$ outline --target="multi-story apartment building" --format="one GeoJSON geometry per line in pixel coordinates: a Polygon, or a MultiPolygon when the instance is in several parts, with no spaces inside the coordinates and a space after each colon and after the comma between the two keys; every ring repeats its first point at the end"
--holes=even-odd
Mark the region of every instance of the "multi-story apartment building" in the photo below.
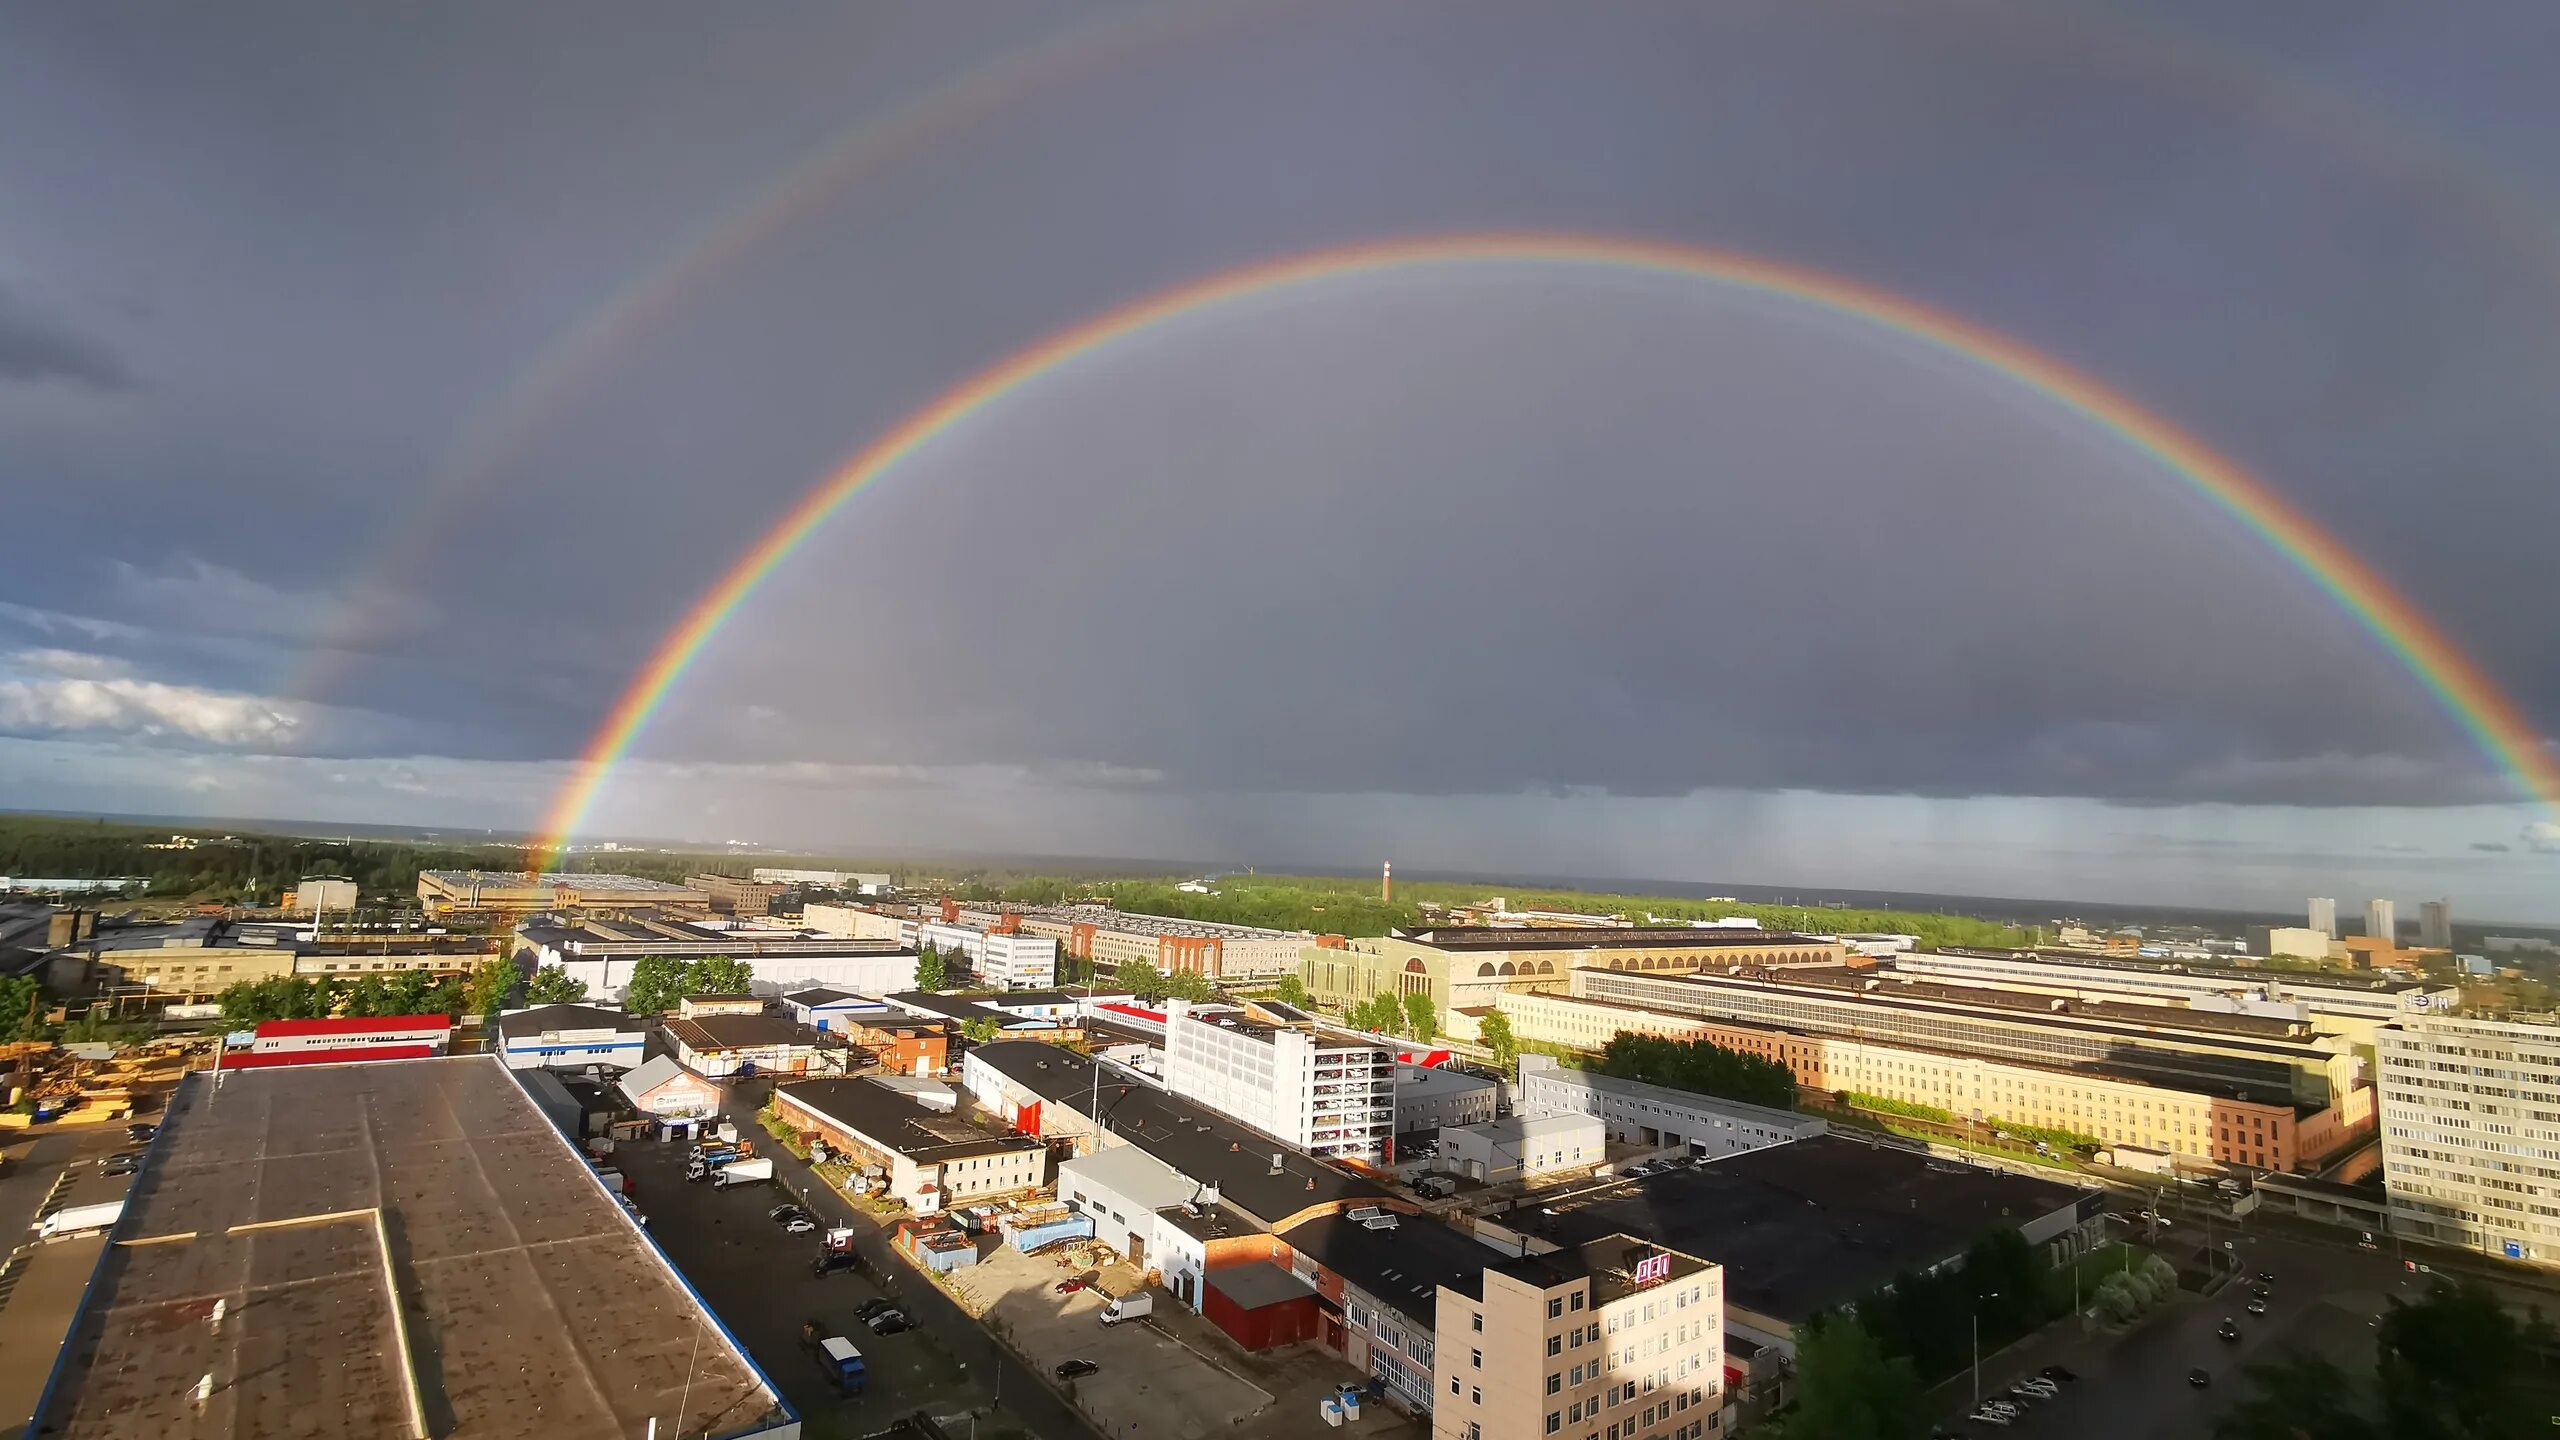
{"type": "Polygon", "coordinates": [[[2449,899],[2423,901],[2420,907],[2419,932],[2419,948],[2450,950],[2453,945],[2452,920],[2449,899]]]}
{"type": "Polygon", "coordinates": [[[2431,1015],[2377,1032],[2384,1176],[2395,1233],[2548,1265],[2560,1265],[2560,1020],[2491,1020],[2431,1015]]]}
{"type": "Polygon", "coordinates": [[[2321,932],[2325,938],[2333,940],[2339,938],[2335,899],[2331,897],[2313,897],[2308,900],[2307,921],[2309,928],[2321,932]]]}
{"type": "Polygon", "coordinates": [[[2373,898],[2367,901],[2365,931],[2366,937],[2386,942],[2396,948],[2396,917],[2395,904],[2391,899],[2373,898]]]}
{"type": "Polygon", "coordinates": [[[2371,1089],[2348,1091],[2344,1107],[2307,1107],[2202,1080],[2173,1086],[2090,1062],[2075,1069],[1998,1060],[1909,1044],[1823,1034],[1564,996],[1524,994],[1507,997],[1502,1006],[1520,1038],[1596,1050],[1619,1032],[1701,1040],[1786,1064],[1800,1088],[1864,1094],[1943,1109],[1962,1120],[1996,1124],[2003,1120],[2082,1133],[2101,1141],[2162,1151],[2193,1161],[2269,1170],[2303,1170],[2351,1144],[2372,1125],[2371,1089]]]}
{"type": "Polygon", "coordinates": [[[1432,1440],[1606,1440],[1697,1440],[1720,1427],[1724,1374],[1723,1276],[1719,1265],[1620,1233],[1578,1247],[1504,1260],[1483,1268],[1472,1285],[1442,1285],[1436,1293],[1432,1440]]]}
{"type": "Polygon", "coordinates": [[[1299,1026],[1264,1023],[1229,1011],[1199,1016],[1184,1001],[1166,1001],[1165,1085],[1169,1090],[1322,1157],[1377,1164],[1389,1155],[1395,1125],[1397,1064],[1393,1049],[1299,1026]]]}
{"type": "Polygon", "coordinates": [[[933,921],[918,926],[917,944],[946,953],[962,953],[981,985],[992,990],[1047,989],[1056,983],[1057,942],[1053,937],[981,929],[954,922],[933,921]]]}

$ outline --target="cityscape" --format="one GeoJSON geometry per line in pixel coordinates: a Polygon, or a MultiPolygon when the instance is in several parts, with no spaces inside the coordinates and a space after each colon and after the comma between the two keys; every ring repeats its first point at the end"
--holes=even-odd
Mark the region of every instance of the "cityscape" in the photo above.
{"type": "Polygon", "coordinates": [[[2482,0],[2463,19],[2355,0],[2304,12],[2148,5],[1013,4],[976,7],[173,4],[10,8],[0,88],[0,521],[18,542],[0,573],[0,1440],[1154,1440],[1342,1434],[1374,1440],[2507,1440],[2560,1425],[2560,666],[2553,663],[2560,353],[2560,11],[2482,0]]]}

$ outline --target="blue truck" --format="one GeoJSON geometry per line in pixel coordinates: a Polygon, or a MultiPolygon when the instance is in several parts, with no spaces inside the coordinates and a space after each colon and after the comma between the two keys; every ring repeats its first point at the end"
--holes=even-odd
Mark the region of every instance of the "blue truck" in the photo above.
{"type": "Polygon", "coordinates": [[[859,1349],[843,1336],[831,1334],[821,1322],[812,1319],[803,1326],[803,1344],[840,1394],[850,1397],[863,1394],[867,1376],[865,1361],[859,1349]]]}

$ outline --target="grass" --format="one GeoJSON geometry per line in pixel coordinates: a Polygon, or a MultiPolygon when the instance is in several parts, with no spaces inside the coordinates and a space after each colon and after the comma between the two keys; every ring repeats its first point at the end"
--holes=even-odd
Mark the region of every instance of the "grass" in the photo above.
{"type": "MultiPolygon", "coordinates": [[[[1831,1122],[1975,1153],[2013,1159],[2057,1170],[2078,1171],[2084,1168],[2077,1160],[2064,1155],[2037,1152],[2030,1147],[1950,1133],[1931,1122],[1822,1103],[1807,1092],[1799,1098],[1799,1109],[1831,1122]]],[[[1987,1133],[1989,1124],[1978,1128],[1987,1133]]]]}

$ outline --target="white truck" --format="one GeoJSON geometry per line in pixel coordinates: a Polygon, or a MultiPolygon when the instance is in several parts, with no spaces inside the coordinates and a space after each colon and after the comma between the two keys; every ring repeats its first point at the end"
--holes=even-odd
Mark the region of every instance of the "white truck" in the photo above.
{"type": "Polygon", "coordinates": [[[1151,1292],[1142,1291],[1111,1299],[1100,1313],[1100,1323],[1106,1327],[1150,1315],[1154,1307],[1151,1292]]]}
{"type": "Polygon", "coordinates": [[[117,1200],[67,1207],[43,1218],[35,1227],[41,1239],[49,1239],[104,1230],[115,1224],[124,1210],[125,1200],[117,1200]]]}
{"type": "Polygon", "coordinates": [[[715,1188],[727,1188],[738,1185],[771,1181],[775,1173],[773,1160],[769,1158],[755,1158],[737,1161],[721,1167],[712,1173],[711,1179],[715,1188]]]}

